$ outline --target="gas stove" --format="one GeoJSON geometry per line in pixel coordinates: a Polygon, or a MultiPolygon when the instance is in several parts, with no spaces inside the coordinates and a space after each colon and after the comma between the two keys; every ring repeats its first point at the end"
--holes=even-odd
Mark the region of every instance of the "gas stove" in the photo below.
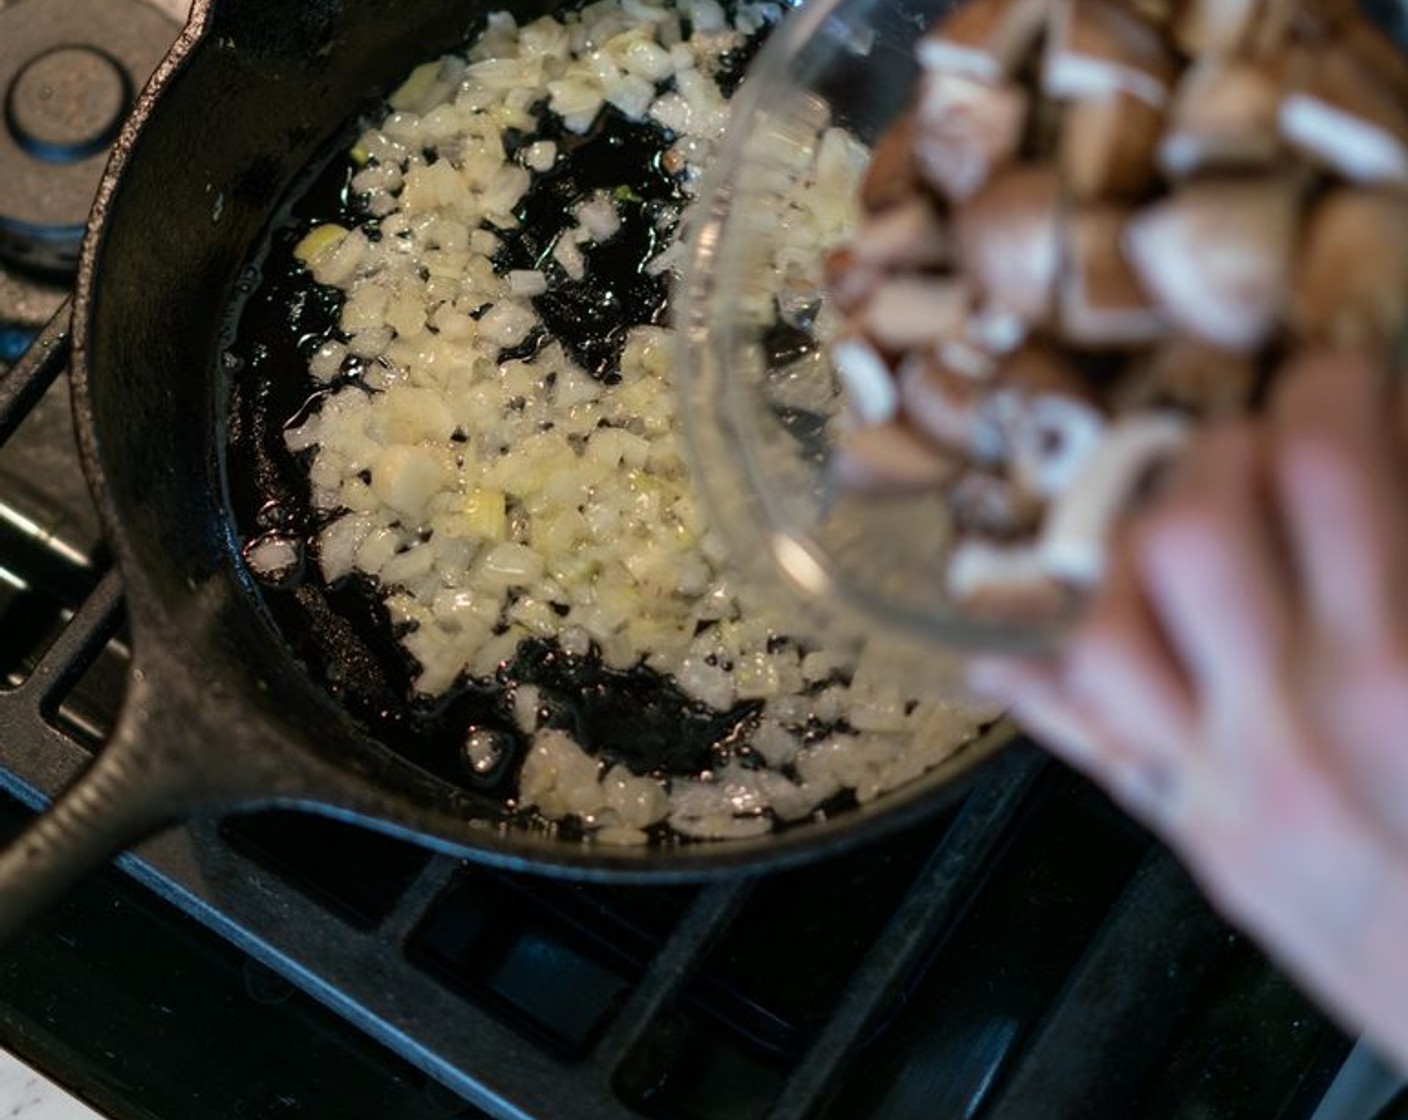
{"type": "MultiPolygon", "coordinates": [[[[450,1117],[702,1120],[890,1118],[1314,1120],[1351,1046],[1259,953],[1214,917],[1176,861],[1089,785],[1026,743],[1017,743],[956,810],[873,847],[794,871],[692,887],[591,887],[479,868],[347,824],[287,811],[202,819],[158,837],[76,890],[0,959],[0,1044],[107,1114],[119,1118],[450,1117]]],[[[0,82],[12,91],[57,90],[68,107],[31,106],[21,143],[10,112],[0,200],[0,502],[0,825],[9,836],[85,764],[110,730],[127,680],[120,576],[111,568],[77,460],[67,403],[66,266],[87,206],[78,172],[110,131],[113,110],[175,34],[179,0],[0,0],[0,82]],[[116,18],[151,56],[145,62],[100,20],[116,18]],[[92,9],[82,22],[49,23],[58,7],[92,9]]]]}

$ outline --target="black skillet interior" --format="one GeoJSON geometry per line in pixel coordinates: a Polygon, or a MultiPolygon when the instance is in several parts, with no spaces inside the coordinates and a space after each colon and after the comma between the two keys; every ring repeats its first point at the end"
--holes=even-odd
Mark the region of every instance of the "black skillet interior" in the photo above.
{"type": "MultiPolygon", "coordinates": [[[[264,783],[265,800],[299,801],[321,810],[350,813],[490,861],[598,877],[675,877],[803,858],[882,833],[955,800],[965,782],[941,771],[886,799],[789,832],[748,841],[608,851],[538,830],[508,827],[502,798],[453,787],[374,740],[311,682],[273,627],[242,567],[221,480],[226,387],[219,360],[230,340],[223,324],[242,272],[289,192],[375,90],[389,88],[416,64],[463,43],[488,7],[445,0],[198,0],[191,28],[204,30],[176,53],[164,85],[138,108],[139,127],[110,168],[81,275],[75,322],[75,405],[86,464],[123,570],[138,660],[151,666],[153,705],[179,699],[194,726],[152,727],[147,733],[198,739],[213,771],[247,757],[268,756],[275,767],[311,757],[319,760],[312,783],[264,783]]],[[[542,6],[515,4],[523,19],[540,13],[542,6]]]]}

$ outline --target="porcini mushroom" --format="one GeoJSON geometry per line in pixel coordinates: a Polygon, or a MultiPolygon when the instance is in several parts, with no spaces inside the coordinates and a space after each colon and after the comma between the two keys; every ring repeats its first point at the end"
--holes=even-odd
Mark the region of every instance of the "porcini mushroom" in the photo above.
{"type": "Polygon", "coordinates": [[[911,355],[901,364],[897,377],[900,403],[904,413],[917,430],[930,439],[976,462],[991,462],[1000,459],[1004,453],[1003,436],[992,416],[982,407],[986,390],[981,382],[951,369],[932,355],[921,352],[911,355]]]}
{"type": "Polygon", "coordinates": [[[860,195],[862,207],[869,212],[879,211],[891,205],[908,200],[916,193],[919,183],[913,159],[914,111],[910,110],[884,132],[874,147],[868,167],[862,181],[860,195]]]}
{"type": "Polygon", "coordinates": [[[890,270],[932,269],[948,263],[950,248],[948,234],[928,194],[915,192],[906,199],[861,220],[854,242],[854,251],[858,260],[868,267],[890,270]]]}
{"type": "Polygon", "coordinates": [[[1127,252],[1135,271],[1174,324],[1204,340],[1233,349],[1250,350],[1264,343],[1276,325],[1282,307],[1294,253],[1297,215],[1295,187],[1276,178],[1250,180],[1210,180],[1191,183],[1136,215],[1128,225],[1127,252]]]}
{"type": "Polygon", "coordinates": [[[884,424],[863,426],[845,431],[839,436],[828,466],[836,485],[852,493],[899,495],[932,491],[946,483],[962,469],[962,461],[918,436],[903,422],[893,421],[884,424]]]}
{"type": "Polygon", "coordinates": [[[1026,91],[1010,83],[993,84],[950,74],[930,73],[922,79],[913,128],[914,141],[913,160],[920,177],[950,201],[958,202],[969,198],[987,182],[996,169],[1010,162],[1020,145],[1028,102],[1026,91]]]}
{"type": "Polygon", "coordinates": [[[1213,170],[1267,167],[1272,163],[1280,148],[1276,125],[1282,90],[1277,75],[1268,68],[1248,61],[1210,56],[1194,64],[1179,82],[1169,112],[1168,127],[1157,148],[1159,163],[1164,172],[1175,179],[1213,170]]]}
{"type": "Polygon", "coordinates": [[[1177,452],[1186,441],[1190,426],[1187,419],[1171,413],[1149,413],[1123,417],[1110,426],[1098,448],[1089,456],[1078,476],[1052,500],[1042,527],[1039,549],[1042,569],[1053,577],[1087,586],[1093,585],[1103,573],[1109,538],[1114,522],[1151,470],[1177,452]]]}
{"type": "Polygon", "coordinates": [[[1022,165],[998,173],[988,185],[955,213],[953,229],[958,257],[967,273],[974,278],[990,304],[1010,311],[1031,323],[1046,320],[1052,307],[1060,261],[1058,214],[1060,191],[1057,173],[1048,165],[1022,165]]]}
{"type": "Polygon", "coordinates": [[[1258,0],[1187,0],[1174,28],[1176,43],[1186,54],[1198,58],[1223,56],[1235,52],[1246,40],[1257,13],[1258,0]]]}
{"type": "Polygon", "coordinates": [[[1353,182],[1408,185],[1408,113],[1399,94],[1341,42],[1298,52],[1290,71],[1289,88],[1278,109],[1279,130],[1286,142],[1353,182]]]}
{"type": "Polygon", "coordinates": [[[824,256],[822,262],[822,277],[827,292],[835,306],[843,313],[850,313],[858,309],[878,286],[881,278],[879,270],[868,266],[859,256],[855,248],[849,245],[842,245],[833,249],[824,256]]]}
{"type": "Polygon", "coordinates": [[[848,403],[861,422],[867,425],[881,424],[894,418],[898,410],[899,397],[893,374],[884,357],[865,337],[857,334],[848,334],[834,341],[830,349],[834,366],[845,387],[848,403]]]}
{"type": "Polygon", "coordinates": [[[1014,72],[1032,50],[1046,22],[1051,0],[973,0],[956,8],[921,38],[916,48],[916,58],[927,69],[985,80],[997,80],[1014,72]]]}
{"type": "Polygon", "coordinates": [[[1120,91],[1107,95],[1079,99],[1068,106],[1061,126],[1058,157],[1063,184],[1078,201],[1139,197],[1149,189],[1156,179],[1155,153],[1162,125],[1162,113],[1142,99],[1120,91]]]}
{"type": "Polygon", "coordinates": [[[956,542],[949,553],[945,575],[947,593],[972,613],[999,619],[1055,619],[1072,605],[1072,595],[1046,573],[1038,547],[1032,542],[993,541],[978,537],[966,537],[956,542]]]}
{"type": "Polygon", "coordinates": [[[1123,91],[1157,107],[1163,105],[1179,67],[1178,58],[1157,30],[1128,8],[1111,0],[1057,0],[1048,36],[1042,75],[1042,90],[1049,97],[1075,99],[1106,96],[1123,91]]]}
{"type": "Polygon", "coordinates": [[[1000,432],[1004,458],[1014,481],[1035,495],[1048,498],[1062,491],[1081,468],[1102,437],[1106,422],[1087,381],[1050,348],[1027,345],[1012,356],[999,371],[997,382],[981,403],[982,416],[1000,432]]]}
{"type": "Polygon", "coordinates": [[[960,279],[896,274],[878,284],[856,313],[856,324],[882,351],[897,354],[909,349],[933,344],[942,338],[961,334],[970,304],[970,292],[967,284],[960,279]]]}
{"type": "Polygon", "coordinates": [[[1037,497],[996,471],[971,467],[951,482],[944,494],[954,527],[959,532],[1001,540],[1007,540],[1031,534],[1038,528],[1044,505],[1037,497]]]}
{"type": "Polygon", "coordinates": [[[1078,345],[1097,347],[1126,346],[1154,341],[1167,333],[1167,320],[1149,296],[1142,282],[1130,267],[1125,255],[1124,234],[1130,213],[1114,206],[1089,206],[1074,212],[1066,223],[1066,265],[1060,290],[1060,329],[1063,338],[1078,345]]]}

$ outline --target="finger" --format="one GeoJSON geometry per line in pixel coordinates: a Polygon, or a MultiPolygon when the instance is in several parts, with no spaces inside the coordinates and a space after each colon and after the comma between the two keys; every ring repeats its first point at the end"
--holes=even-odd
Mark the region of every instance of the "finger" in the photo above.
{"type": "Polygon", "coordinates": [[[1284,373],[1272,410],[1272,476],[1296,574],[1304,596],[1308,630],[1329,636],[1337,651],[1366,652],[1389,646],[1404,621],[1403,591],[1398,578],[1408,558],[1408,538],[1401,485],[1395,479],[1395,458],[1388,429],[1382,373],[1365,360],[1349,354],[1316,354],[1298,361],[1284,373]]]}
{"type": "Polygon", "coordinates": [[[1060,670],[1054,663],[992,657],[975,659],[969,664],[968,683],[974,692],[1002,704],[1017,722],[1066,761],[1081,769],[1101,766],[1109,747],[1099,729],[1058,701],[1060,670]]]}
{"type": "Polygon", "coordinates": [[[1053,665],[994,659],[973,664],[969,685],[1006,705],[1015,721],[1041,745],[1101,786],[1134,815],[1155,827],[1161,827],[1176,815],[1180,784],[1176,767],[1121,740],[1062,686],[1060,671],[1053,665]]]}
{"type": "Polygon", "coordinates": [[[1251,719],[1278,693],[1289,612],[1286,584],[1262,492],[1260,449],[1255,431],[1245,424],[1228,424],[1212,429],[1193,447],[1171,496],[1133,528],[1133,552],[1152,610],[1190,684],[1198,706],[1218,718],[1251,719]]]}
{"type": "Polygon", "coordinates": [[[1066,648],[1066,677],[1072,691],[1115,735],[1153,757],[1169,762],[1192,745],[1196,729],[1193,700],[1189,687],[1145,597],[1126,536],[1112,547],[1111,562],[1101,590],[1066,648]]]}

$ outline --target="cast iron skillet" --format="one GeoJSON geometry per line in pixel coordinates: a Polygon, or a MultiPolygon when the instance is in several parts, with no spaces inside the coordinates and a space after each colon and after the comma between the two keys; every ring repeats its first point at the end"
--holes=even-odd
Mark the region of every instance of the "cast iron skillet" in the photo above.
{"type": "MultiPolygon", "coordinates": [[[[97,198],[75,295],[73,391],[83,461],[124,579],[135,660],[117,731],[89,769],[0,860],[0,937],[87,868],[198,808],[289,805],[365,822],[477,860],[592,879],[676,880],[783,864],[862,842],[953,802],[980,760],[1008,736],[999,730],[911,788],[833,818],[748,841],[611,849],[556,837],[513,822],[501,802],[434,779],[361,731],[296,664],[262,611],[239,557],[221,492],[223,386],[218,370],[221,322],[238,274],[293,181],[374,89],[388,88],[413,65],[462,43],[492,0],[197,0],[190,23],[142,96],[123,133],[97,198]]],[[[516,6],[526,19],[543,10],[537,1],[516,6]]]]}

